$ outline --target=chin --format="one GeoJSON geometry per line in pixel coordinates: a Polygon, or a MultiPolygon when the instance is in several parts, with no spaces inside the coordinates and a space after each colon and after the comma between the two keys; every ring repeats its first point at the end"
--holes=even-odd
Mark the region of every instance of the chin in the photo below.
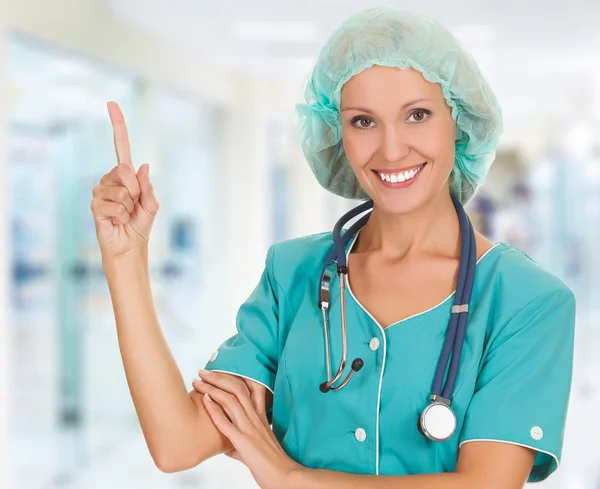
{"type": "Polygon", "coordinates": [[[411,214],[425,204],[426,200],[426,195],[415,193],[415,195],[409,195],[395,196],[391,195],[387,196],[378,195],[373,199],[375,207],[381,212],[385,214],[396,215],[411,214]]]}

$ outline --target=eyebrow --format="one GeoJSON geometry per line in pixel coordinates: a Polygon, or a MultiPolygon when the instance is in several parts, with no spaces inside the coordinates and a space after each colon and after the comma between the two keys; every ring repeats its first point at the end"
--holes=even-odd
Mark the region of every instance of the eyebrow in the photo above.
{"type": "MultiPolygon", "coordinates": [[[[420,99],[415,99],[406,103],[401,106],[401,110],[403,110],[412,105],[418,102],[425,101],[430,101],[430,99],[424,98],[418,98],[420,99]]],[[[340,108],[340,112],[350,110],[355,110],[365,112],[371,112],[371,110],[365,108],[359,107],[345,107],[341,109],[340,108]]]]}

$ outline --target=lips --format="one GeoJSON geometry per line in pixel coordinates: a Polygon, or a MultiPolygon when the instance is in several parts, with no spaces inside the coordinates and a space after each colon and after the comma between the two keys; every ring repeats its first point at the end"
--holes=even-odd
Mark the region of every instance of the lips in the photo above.
{"type": "Polygon", "coordinates": [[[404,173],[406,170],[397,173],[388,171],[380,173],[376,170],[372,170],[379,182],[381,182],[385,187],[398,189],[410,186],[417,180],[428,162],[425,162],[414,167],[410,167],[412,171],[408,170],[408,176],[404,173]],[[416,171],[413,170],[416,168],[416,171]]]}

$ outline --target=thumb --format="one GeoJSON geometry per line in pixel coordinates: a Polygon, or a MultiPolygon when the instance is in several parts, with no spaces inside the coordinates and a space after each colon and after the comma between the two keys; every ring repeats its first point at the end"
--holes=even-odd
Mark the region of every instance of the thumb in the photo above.
{"type": "Polygon", "coordinates": [[[159,204],[154,193],[154,189],[149,177],[149,164],[144,164],[138,169],[137,176],[138,182],[140,186],[140,205],[154,216],[158,212],[159,204]]]}

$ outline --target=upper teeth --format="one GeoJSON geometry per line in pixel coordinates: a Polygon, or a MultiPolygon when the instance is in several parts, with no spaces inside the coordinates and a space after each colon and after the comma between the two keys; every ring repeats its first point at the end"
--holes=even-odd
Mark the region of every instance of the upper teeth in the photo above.
{"type": "Polygon", "coordinates": [[[407,180],[412,179],[424,165],[423,164],[417,168],[413,169],[409,171],[402,172],[395,174],[390,174],[378,172],[382,180],[386,180],[388,182],[392,183],[403,182],[407,180]]]}

